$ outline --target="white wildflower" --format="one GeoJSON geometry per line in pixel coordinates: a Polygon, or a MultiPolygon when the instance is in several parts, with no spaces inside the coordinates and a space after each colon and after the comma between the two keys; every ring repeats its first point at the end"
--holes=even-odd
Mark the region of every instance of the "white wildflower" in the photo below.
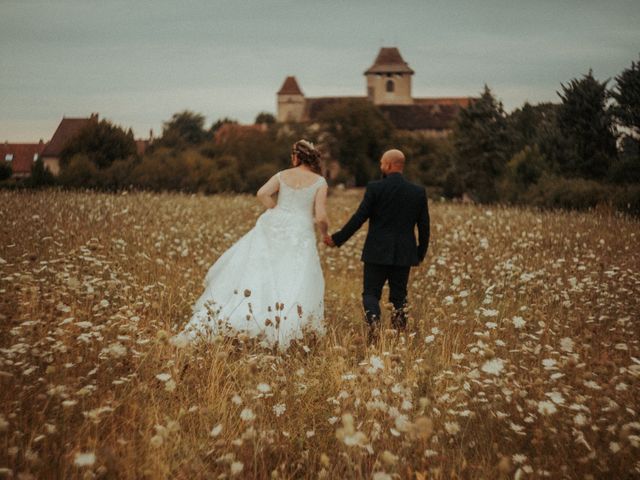
{"type": "Polygon", "coordinates": [[[235,461],[231,463],[230,470],[231,475],[233,476],[237,475],[242,472],[244,467],[243,463],[238,461],[235,461]]]}
{"type": "Polygon", "coordinates": [[[554,403],[550,401],[540,401],[538,404],[538,412],[542,414],[543,415],[550,415],[554,413],[556,413],[557,409],[554,403]]]}
{"type": "Polygon", "coordinates": [[[275,405],[271,408],[277,417],[281,416],[286,410],[286,406],[284,403],[280,403],[275,405]]]}
{"type": "Polygon", "coordinates": [[[494,375],[499,375],[502,371],[504,367],[504,360],[497,358],[489,360],[482,365],[481,370],[486,373],[494,375]]]}
{"type": "Polygon", "coordinates": [[[267,393],[271,391],[271,386],[265,383],[259,383],[257,386],[257,390],[262,393],[267,393]]]}
{"type": "Polygon", "coordinates": [[[526,322],[521,316],[515,316],[512,318],[512,322],[514,326],[514,327],[519,329],[525,326],[526,322]]]}
{"type": "Polygon", "coordinates": [[[586,417],[583,413],[579,413],[574,416],[573,421],[575,425],[580,427],[586,425],[587,421],[586,417]]]}
{"type": "Polygon", "coordinates": [[[241,419],[248,422],[253,421],[256,417],[253,411],[249,408],[246,408],[241,411],[240,416],[241,419]]]}
{"type": "Polygon", "coordinates": [[[74,465],[78,467],[82,467],[91,466],[95,463],[96,457],[93,452],[86,452],[82,453],[77,453],[74,458],[74,465]]]}
{"type": "Polygon", "coordinates": [[[458,423],[459,422],[452,421],[454,422],[445,422],[444,427],[445,425],[445,430],[451,435],[455,435],[460,431],[460,427],[458,423]]]}
{"type": "Polygon", "coordinates": [[[559,405],[564,404],[565,399],[564,398],[560,392],[554,392],[556,391],[552,392],[546,393],[546,397],[547,396],[555,403],[559,405]]]}
{"type": "Polygon", "coordinates": [[[572,339],[568,337],[565,337],[560,340],[560,347],[562,351],[569,352],[569,353],[573,352],[574,343],[572,339]]]}

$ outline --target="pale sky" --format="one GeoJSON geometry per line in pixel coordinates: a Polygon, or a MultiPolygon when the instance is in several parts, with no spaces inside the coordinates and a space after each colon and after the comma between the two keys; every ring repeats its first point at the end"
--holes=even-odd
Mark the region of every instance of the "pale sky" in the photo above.
{"type": "Polygon", "coordinates": [[[477,96],[486,82],[509,111],[528,102],[556,101],[560,85],[592,69],[597,79],[613,78],[640,56],[640,1],[542,0],[424,1],[332,0],[185,0],[181,1],[105,0],[0,0],[0,141],[26,142],[50,139],[62,116],[88,116],[93,112],[124,127],[132,127],[137,137],[147,137],[151,127],[158,136],[162,125],[173,113],[187,109],[204,114],[209,124],[225,115],[250,124],[260,111],[276,113],[276,92],[287,75],[295,75],[306,96],[366,95],[364,72],[372,63],[381,46],[396,46],[414,71],[413,96],[477,96]]]}

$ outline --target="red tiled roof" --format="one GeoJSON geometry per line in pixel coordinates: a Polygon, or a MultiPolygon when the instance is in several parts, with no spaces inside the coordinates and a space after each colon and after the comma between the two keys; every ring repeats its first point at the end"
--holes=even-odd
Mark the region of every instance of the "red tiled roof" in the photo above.
{"type": "MultiPolygon", "coordinates": [[[[395,127],[401,130],[446,130],[450,129],[461,106],[454,102],[444,101],[443,103],[435,102],[423,104],[405,105],[381,105],[377,107],[395,127]]],[[[323,97],[319,98],[306,98],[302,121],[315,121],[326,108],[337,103],[353,99],[366,100],[366,97],[323,97]]]]}
{"type": "Polygon", "coordinates": [[[352,100],[366,100],[366,97],[318,97],[314,98],[306,98],[303,114],[303,121],[314,120],[328,107],[337,103],[352,100]]]}
{"type": "Polygon", "coordinates": [[[382,105],[378,107],[394,126],[401,130],[448,130],[452,127],[460,107],[456,105],[439,105],[382,105]]]}
{"type": "Polygon", "coordinates": [[[214,137],[214,142],[223,142],[228,140],[231,138],[237,138],[253,133],[264,133],[267,129],[266,124],[257,124],[243,125],[235,123],[225,123],[216,130],[214,137]]]}
{"type": "Polygon", "coordinates": [[[413,74],[414,72],[403,59],[397,47],[382,47],[380,50],[373,64],[364,74],[379,73],[406,73],[413,74]]]}
{"type": "Polygon", "coordinates": [[[0,161],[5,162],[6,155],[12,155],[13,157],[11,164],[13,173],[19,175],[26,175],[30,174],[35,155],[40,155],[46,146],[42,141],[39,143],[20,144],[14,143],[4,143],[0,144],[0,161]]]}
{"type": "Polygon", "coordinates": [[[421,105],[456,105],[460,107],[465,108],[469,106],[473,99],[472,97],[435,97],[431,98],[414,98],[414,103],[421,105]]]}
{"type": "Polygon", "coordinates": [[[295,76],[288,76],[285,80],[281,88],[277,93],[279,95],[301,95],[303,94],[296,80],[295,76]]]}
{"type": "Polygon", "coordinates": [[[42,156],[53,157],[59,157],[66,144],[73,138],[91,121],[98,121],[98,116],[95,114],[88,118],[63,118],[57,128],[55,132],[42,154],[42,156]]]}

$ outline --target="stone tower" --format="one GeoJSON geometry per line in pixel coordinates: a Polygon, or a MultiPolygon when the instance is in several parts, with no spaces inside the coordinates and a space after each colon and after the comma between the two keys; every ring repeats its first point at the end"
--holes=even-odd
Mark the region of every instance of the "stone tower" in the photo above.
{"type": "Polygon", "coordinates": [[[415,73],[403,59],[398,49],[394,47],[383,47],[380,50],[373,64],[364,74],[367,80],[367,95],[369,100],[376,105],[409,105],[413,104],[413,100],[411,92],[411,76],[415,73]]]}
{"type": "Polygon", "coordinates": [[[298,122],[302,120],[305,104],[305,98],[294,76],[288,76],[285,80],[281,88],[277,93],[277,122],[298,122]]]}

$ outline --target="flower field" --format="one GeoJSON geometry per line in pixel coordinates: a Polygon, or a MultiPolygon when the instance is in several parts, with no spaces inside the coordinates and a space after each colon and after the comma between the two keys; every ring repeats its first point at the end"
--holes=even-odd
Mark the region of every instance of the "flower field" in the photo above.
{"type": "MultiPolygon", "coordinates": [[[[609,213],[552,212],[431,202],[431,244],[425,263],[413,270],[409,281],[410,323],[404,334],[386,328],[377,345],[367,347],[360,303],[362,266],[359,259],[366,228],[338,250],[318,244],[326,281],[325,308],[328,336],[299,343],[284,353],[265,349],[248,338],[177,348],[167,340],[187,321],[208,267],[255,222],[262,209],[254,197],[132,193],[120,195],[45,191],[0,193],[0,478],[174,478],[328,478],[419,479],[640,478],[640,222],[609,213]]],[[[361,191],[334,192],[328,203],[332,231],[344,223],[359,203],[361,191]]]]}

